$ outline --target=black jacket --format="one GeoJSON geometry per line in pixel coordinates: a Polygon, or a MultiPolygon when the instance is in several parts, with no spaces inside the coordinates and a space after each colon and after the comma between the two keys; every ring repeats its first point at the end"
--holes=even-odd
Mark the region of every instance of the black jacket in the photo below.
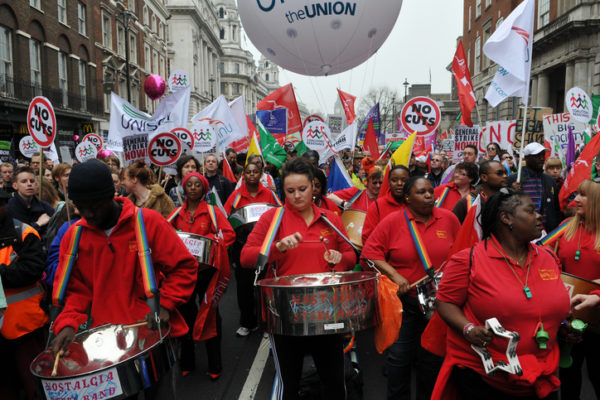
{"type": "Polygon", "coordinates": [[[45,213],[50,217],[54,214],[55,210],[50,204],[34,196],[30,207],[28,207],[24,199],[17,193],[15,193],[14,197],[9,200],[7,206],[7,211],[10,216],[32,226],[42,237],[45,233],[46,225],[42,227],[38,226],[36,222],[41,215],[45,213]]]}
{"type": "Polygon", "coordinates": [[[209,183],[209,191],[214,187],[218,194],[222,204],[225,204],[230,195],[234,191],[232,183],[226,178],[222,174],[217,173],[217,174],[210,177],[206,175],[205,176],[209,183]]]}
{"type": "MultiPolygon", "coordinates": [[[[540,214],[545,215],[544,229],[549,232],[556,228],[564,218],[560,208],[558,197],[558,189],[555,181],[549,174],[542,173],[542,188],[541,209],[539,210],[540,214]]],[[[529,176],[528,173],[529,171],[524,167],[521,174],[521,184],[523,185],[527,180],[529,176]]],[[[517,179],[517,173],[508,177],[508,184],[510,188],[517,179]]]]}
{"type": "Polygon", "coordinates": [[[42,278],[45,266],[45,255],[42,248],[42,241],[34,234],[28,234],[22,241],[22,232],[25,228],[21,222],[13,219],[6,215],[4,219],[0,222],[0,249],[12,246],[15,256],[11,258],[10,264],[0,264],[0,277],[5,288],[18,288],[34,284],[42,278]],[[17,234],[17,230],[22,231],[17,234]]]}

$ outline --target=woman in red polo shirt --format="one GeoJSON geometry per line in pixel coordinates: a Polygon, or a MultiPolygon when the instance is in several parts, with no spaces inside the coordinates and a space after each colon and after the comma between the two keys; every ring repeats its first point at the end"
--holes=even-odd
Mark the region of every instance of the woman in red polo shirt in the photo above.
{"type": "MultiPolygon", "coordinates": [[[[595,178],[599,181],[586,180],[579,185],[575,199],[576,207],[576,213],[567,226],[566,230],[559,242],[557,254],[565,272],[589,280],[595,280],[600,279],[600,180],[595,178]]],[[[600,335],[590,331],[586,331],[582,342],[575,344],[572,349],[573,365],[569,368],[561,368],[560,373],[562,398],[567,398],[580,393],[581,389],[583,361],[586,361],[588,373],[597,396],[600,396],[600,365],[598,361],[600,354],[600,335]]]]}
{"type": "MultiPolygon", "coordinates": [[[[237,285],[236,284],[238,306],[240,310],[240,325],[235,334],[242,337],[248,336],[257,326],[256,314],[254,296],[254,275],[252,271],[241,268],[240,257],[240,253],[243,246],[246,241],[248,233],[243,229],[238,228],[235,242],[230,248],[230,255],[231,261],[236,267],[234,269],[237,285]]],[[[262,164],[252,161],[244,167],[243,176],[244,180],[240,187],[233,192],[225,203],[224,207],[229,216],[236,210],[245,206],[257,203],[265,203],[275,205],[280,205],[280,202],[276,194],[260,183],[261,176],[263,175],[262,164]]]]}
{"type": "MultiPolygon", "coordinates": [[[[281,223],[275,237],[268,261],[275,264],[277,276],[330,272],[332,268],[339,271],[351,269],[355,262],[356,258],[353,250],[322,217],[326,217],[339,231],[345,231],[340,217],[329,211],[318,207],[312,202],[313,186],[313,168],[304,158],[296,158],[284,163],[282,170],[282,184],[286,199],[281,223]],[[325,251],[320,241],[320,236],[328,239],[329,250],[325,251]]],[[[275,362],[282,389],[278,398],[289,399],[297,399],[304,354],[311,354],[317,367],[326,399],[345,399],[343,343],[343,335],[337,334],[310,336],[286,336],[274,334],[270,337],[275,362]]],[[[276,210],[270,210],[263,214],[250,235],[242,251],[242,266],[253,269],[276,210]]]]}
{"type": "Polygon", "coordinates": [[[341,209],[337,206],[331,200],[326,197],[327,185],[327,177],[323,171],[315,168],[314,171],[314,177],[313,181],[314,185],[313,202],[319,207],[333,212],[338,215],[341,215],[341,209]]]}
{"type": "Polygon", "coordinates": [[[396,165],[390,170],[388,179],[390,191],[382,197],[378,198],[375,203],[369,206],[362,231],[362,242],[365,243],[367,239],[380,221],[388,215],[405,207],[403,199],[403,187],[410,177],[410,172],[408,168],[402,165],[396,165]]]}
{"type": "Polygon", "coordinates": [[[335,203],[335,204],[343,209],[348,209],[350,208],[367,212],[369,206],[377,200],[383,179],[383,175],[382,170],[378,167],[373,167],[369,172],[365,190],[361,190],[355,187],[348,188],[331,193],[327,197],[335,203]]]}
{"type": "Polygon", "coordinates": [[[424,350],[420,345],[420,337],[428,321],[420,309],[415,290],[411,285],[427,275],[410,231],[410,226],[416,226],[433,267],[438,269],[446,259],[460,226],[457,217],[450,211],[434,207],[433,187],[428,179],[416,176],[410,178],[404,185],[403,192],[406,209],[394,212],[383,219],[375,228],[367,239],[361,257],[373,261],[379,270],[399,286],[398,292],[403,304],[403,320],[397,341],[388,350],[386,369],[388,376],[388,399],[411,399],[411,374],[412,366],[416,361],[417,375],[417,398],[429,399],[442,359],[424,350]]]}
{"type": "Polygon", "coordinates": [[[560,263],[553,253],[530,242],[540,236],[542,228],[541,217],[527,194],[504,188],[486,201],[481,217],[484,239],[473,247],[456,253],[446,265],[437,295],[437,311],[449,326],[446,349],[446,356],[433,393],[433,400],[455,398],[448,394],[453,392],[463,399],[531,399],[538,398],[555,399],[560,382],[556,376],[559,360],[558,329],[569,312],[569,296],[560,276],[560,263]],[[491,375],[486,375],[481,357],[472,349],[472,345],[484,348],[489,352],[495,365],[498,360],[506,361],[507,340],[493,335],[484,325],[489,318],[496,318],[503,328],[521,335],[515,351],[523,372],[522,376],[501,372],[491,375]]]}
{"type": "Polygon", "coordinates": [[[474,190],[473,184],[478,180],[478,176],[479,174],[477,165],[470,162],[461,162],[456,165],[453,175],[453,181],[447,184],[441,185],[435,188],[434,193],[437,207],[444,208],[452,211],[458,200],[466,196],[474,190]]]}
{"type": "Polygon", "coordinates": [[[175,229],[179,231],[201,235],[217,241],[217,249],[211,261],[215,267],[199,271],[195,292],[187,303],[179,308],[191,331],[181,339],[182,349],[180,363],[182,372],[184,376],[188,374],[195,369],[195,349],[194,340],[205,340],[208,362],[208,374],[211,379],[218,379],[222,370],[221,355],[221,319],[217,304],[207,303],[202,300],[206,293],[207,299],[214,299],[215,287],[219,284],[226,285],[230,275],[230,268],[226,247],[232,244],[235,239],[235,233],[225,215],[216,206],[210,210],[204,198],[209,189],[209,184],[206,178],[197,172],[191,172],[184,177],[182,183],[185,199],[183,206],[174,210],[168,220],[175,229]],[[200,310],[197,305],[197,296],[201,305],[200,310]]]}

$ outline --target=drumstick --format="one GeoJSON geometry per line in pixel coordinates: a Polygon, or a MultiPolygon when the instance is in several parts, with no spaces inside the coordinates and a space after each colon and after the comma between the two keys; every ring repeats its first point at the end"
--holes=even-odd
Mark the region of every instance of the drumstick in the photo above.
{"type": "Polygon", "coordinates": [[[60,350],[56,355],[54,363],[52,373],[51,371],[51,376],[54,377],[57,375],[57,371],[60,358],[63,353],[63,350],[60,350]]]}
{"type": "Polygon", "coordinates": [[[123,325],[123,330],[128,329],[139,327],[146,325],[148,322],[144,320],[145,321],[141,321],[131,324],[127,325],[123,325]]]}

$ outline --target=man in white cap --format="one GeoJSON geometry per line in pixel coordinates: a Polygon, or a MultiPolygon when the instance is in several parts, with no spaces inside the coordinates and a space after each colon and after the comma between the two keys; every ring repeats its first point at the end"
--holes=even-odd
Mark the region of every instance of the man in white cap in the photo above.
{"type": "Polygon", "coordinates": [[[532,200],[537,210],[542,216],[544,229],[549,232],[556,228],[563,219],[558,200],[558,190],[554,179],[549,175],[543,172],[546,148],[537,142],[533,142],[524,147],[523,154],[525,165],[521,172],[521,182],[516,181],[518,174],[514,174],[509,177],[509,185],[518,190],[525,192],[532,200]]]}

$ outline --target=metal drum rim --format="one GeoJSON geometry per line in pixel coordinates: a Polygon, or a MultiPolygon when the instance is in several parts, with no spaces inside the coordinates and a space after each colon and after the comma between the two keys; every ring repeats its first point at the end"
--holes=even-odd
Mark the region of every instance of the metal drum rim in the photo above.
{"type": "Polygon", "coordinates": [[[216,240],[214,239],[212,239],[203,235],[197,234],[191,232],[177,231],[177,235],[181,237],[182,236],[184,235],[193,237],[193,236],[202,238],[208,240],[212,242],[216,242],[216,240]]]}
{"type": "Polygon", "coordinates": [[[368,281],[379,278],[379,273],[372,271],[335,271],[333,274],[340,274],[357,273],[371,275],[363,278],[351,281],[328,284],[311,285],[307,284],[281,285],[275,283],[269,284],[263,282],[268,280],[272,281],[284,278],[291,278],[316,276],[321,276],[325,274],[332,274],[332,272],[312,273],[308,274],[288,275],[275,278],[269,278],[258,281],[256,285],[265,288],[309,288],[328,287],[350,285],[368,281]]]}
{"type": "MultiPolygon", "coordinates": [[[[116,368],[123,364],[133,361],[141,355],[148,353],[160,345],[164,344],[164,341],[169,340],[170,328],[170,324],[167,324],[166,332],[164,331],[163,342],[159,340],[149,347],[135,356],[96,370],[84,373],[66,376],[58,376],[54,377],[38,375],[33,368],[34,364],[39,357],[50,350],[48,348],[34,358],[30,365],[30,370],[31,374],[40,379],[49,380],[61,380],[78,378],[97,373],[100,371],[112,368],[116,368]]],[[[122,325],[124,324],[105,324],[76,334],[75,337],[85,334],[91,334],[98,330],[105,327],[122,325]]]]}

